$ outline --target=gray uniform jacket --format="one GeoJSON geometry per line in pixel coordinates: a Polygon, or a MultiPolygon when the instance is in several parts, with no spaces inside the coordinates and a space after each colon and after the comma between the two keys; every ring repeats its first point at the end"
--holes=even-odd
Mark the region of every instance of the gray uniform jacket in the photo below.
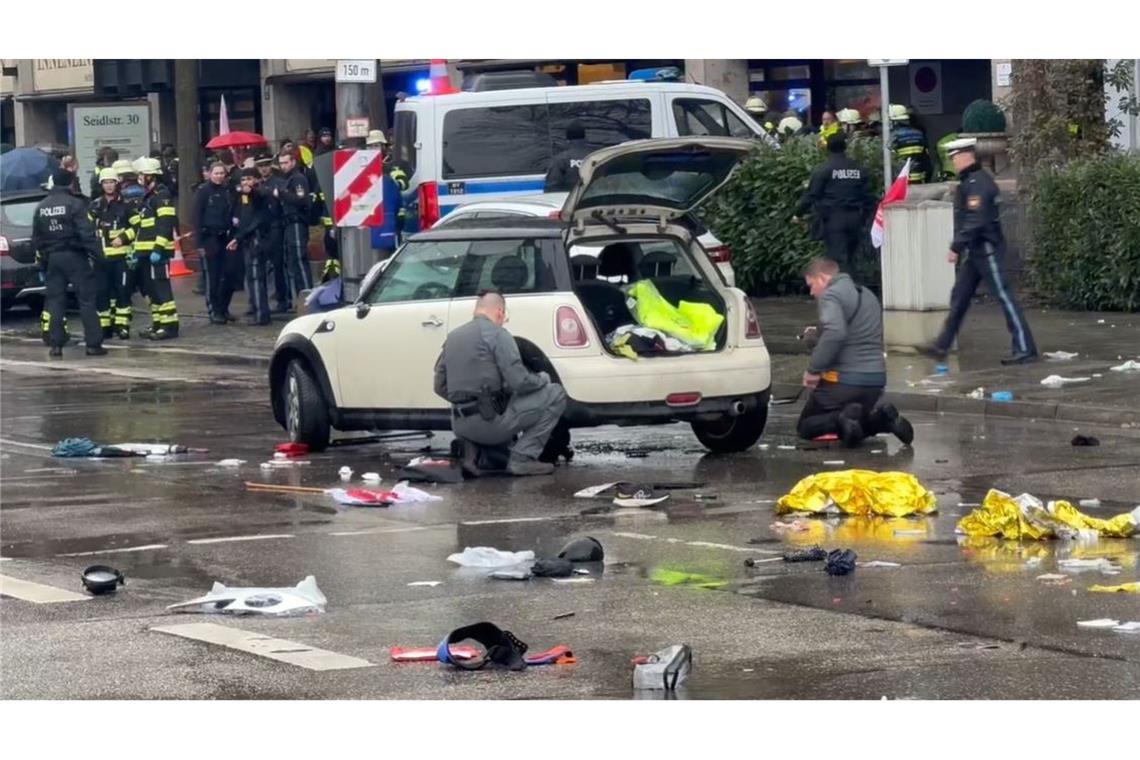
{"type": "Polygon", "coordinates": [[[447,337],[435,367],[434,390],[436,394],[453,404],[469,403],[485,393],[516,396],[529,394],[547,385],[550,379],[544,374],[531,373],[524,365],[515,340],[508,331],[481,315],[452,331],[447,337]]]}
{"type": "Polygon", "coordinates": [[[835,371],[839,378],[830,381],[846,385],[884,387],[886,382],[881,307],[875,295],[865,288],[859,290],[848,274],[840,273],[835,276],[819,300],[820,337],[809,361],[808,371],[815,375],[835,371]]]}

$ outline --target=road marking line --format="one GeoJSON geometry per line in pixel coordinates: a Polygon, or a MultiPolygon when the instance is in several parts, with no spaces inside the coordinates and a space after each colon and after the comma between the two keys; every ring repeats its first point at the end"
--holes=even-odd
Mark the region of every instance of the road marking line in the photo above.
{"type": "Polygon", "coordinates": [[[657,536],[625,532],[611,532],[614,536],[634,539],[643,540],[658,540],[657,536]]]}
{"type": "Polygon", "coordinates": [[[109,548],[101,550],[60,554],[54,555],[57,557],[75,557],[92,556],[105,554],[133,552],[162,549],[168,548],[168,544],[155,544],[132,547],[118,548],[109,548]]]}
{"type": "Polygon", "coordinates": [[[0,438],[0,443],[26,447],[44,451],[50,451],[55,447],[44,445],[18,441],[2,438],[0,438]]]}
{"type": "Polygon", "coordinates": [[[381,528],[356,531],[343,531],[331,532],[326,535],[333,536],[377,535],[382,534],[394,534],[414,532],[443,528],[448,526],[437,525],[433,526],[421,526],[400,528],[380,529],[381,528]]]}
{"type": "Polygon", "coordinates": [[[0,575],[0,594],[39,604],[81,601],[85,601],[90,597],[60,588],[0,575]]]}
{"type": "Polygon", "coordinates": [[[74,469],[61,467],[46,467],[42,468],[27,469],[23,472],[26,474],[53,472],[70,474],[76,472],[74,469]]]}
{"type": "Polygon", "coordinates": [[[517,523],[546,521],[556,519],[560,519],[563,517],[580,516],[576,514],[575,515],[557,516],[523,517],[487,520],[473,521],[461,521],[460,525],[470,526],[517,523]]]}
{"type": "Polygon", "coordinates": [[[149,630],[217,645],[316,671],[340,670],[376,666],[366,660],[312,647],[296,642],[268,637],[260,634],[212,623],[194,623],[154,627],[149,630]]]}
{"type": "Polygon", "coordinates": [[[195,545],[220,543],[275,539],[293,538],[295,534],[266,534],[262,535],[254,535],[214,538],[189,540],[186,543],[195,545]]]}
{"type": "Polygon", "coordinates": [[[752,547],[742,547],[718,543],[699,541],[686,541],[636,533],[620,532],[609,532],[612,536],[641,540],[653,540],[664,541],[668,543],[680,543],[686,546],[705,548],[714,548],[738,552],[762,554],[783,554],[778,550],[769,550],[752,547]]]}

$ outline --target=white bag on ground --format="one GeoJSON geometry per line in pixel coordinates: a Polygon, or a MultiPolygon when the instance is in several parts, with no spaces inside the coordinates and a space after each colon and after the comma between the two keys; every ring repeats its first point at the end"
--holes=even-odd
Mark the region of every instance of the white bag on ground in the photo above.
{"type": "Polygon", "coordinates": [[[466,547],[463,552],[450,555],[447,560],[464,567],[491,568],[508,567],[535,560],[535,555],[533,551],[511,552],[503,551],[490,547],[466,547]]]}

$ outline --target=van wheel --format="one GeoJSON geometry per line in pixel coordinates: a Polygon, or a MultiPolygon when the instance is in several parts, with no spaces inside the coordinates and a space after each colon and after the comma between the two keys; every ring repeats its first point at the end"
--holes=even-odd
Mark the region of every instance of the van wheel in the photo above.
{"type": "Polygon", "coordinates": [[[696,421],[691,424],[694,433],[703,446],[715,453],[729,453],[745,451],[757,442],[765,429],[768,413],[769,392],[758,395],[756,408],[736,417],[727,416],[714,422],[706,422],[696,421]]]}
{"type": "Polygon", "coordinates": [[[327,406],[319,388],[305,364],[299,360],[294,359],[290,363],[285,374],[282,397],[285,408],[286,429],[291,442],[308,444],[310,450],[317,452],[325,450],[329,444],[330,434],[330,424],[327,406]]]}

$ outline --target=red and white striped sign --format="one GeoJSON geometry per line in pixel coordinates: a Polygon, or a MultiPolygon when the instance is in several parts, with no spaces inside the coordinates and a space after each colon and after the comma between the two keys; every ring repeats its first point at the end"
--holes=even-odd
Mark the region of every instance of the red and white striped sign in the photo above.
{"type": "Polygon", "coordinates": [[[383,224],[383,177],[382,154],[380,150],[336,150],[333,159],[333,184],[334,192],[333,215],[335,225],[341,227],[377,227],[383,224]]]}

